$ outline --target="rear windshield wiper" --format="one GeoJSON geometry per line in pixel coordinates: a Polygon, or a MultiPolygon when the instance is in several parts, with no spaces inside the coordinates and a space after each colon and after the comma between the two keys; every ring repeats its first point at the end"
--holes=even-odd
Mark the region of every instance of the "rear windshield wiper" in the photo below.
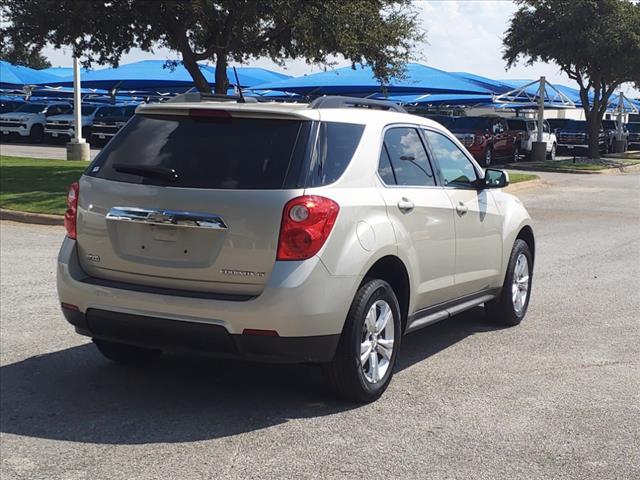
{"type": "Polygon", "coordinates": [[[162,179],[171,182],[177,181],[179,177],[175,170],[171,168],[156,166],[152,166],[140,164],[133,164],[115,163],[111,167],[118,172],[123,173],[127,173],[146,177],[162,179]]]}

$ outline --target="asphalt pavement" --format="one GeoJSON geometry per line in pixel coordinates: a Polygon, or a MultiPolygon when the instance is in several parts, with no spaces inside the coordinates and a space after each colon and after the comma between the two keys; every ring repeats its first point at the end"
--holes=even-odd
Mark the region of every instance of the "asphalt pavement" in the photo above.
{"type": "MultiPolygon", "coordinates": [[[[66,147],[64,144],[60,145],[50,145],[19,143],[18,142],[14,143],[2,142],[0,145],[0,155],[32,158],[55,159],[66,159],[66,147]]],[[[93,159],[101,149],[96,148],[90,148],[90,158],[93,159]]]]}
{"type": "Polygon", "coordinates": [[[167,356],[150,366],[120,367],[105,361],[86,338],[75,335],[58,310],[55,288],[55,257],[64,232],[61,228],[1,222],[0,425],[1,479],[280,479],[284,478],[487,479],[638,479],[640,470],[640,175],[543,175],[544,185],[518,193],[536,222],[537,250],[532,301],[526,320],[519,327],[499,329],[485,323],[480,308],[405,337],[395,378],[385,395],[377,402],[363,407],[338,402],[327,393],[320,369],[305,365],[262,365],[201,357],[167,356]]]}

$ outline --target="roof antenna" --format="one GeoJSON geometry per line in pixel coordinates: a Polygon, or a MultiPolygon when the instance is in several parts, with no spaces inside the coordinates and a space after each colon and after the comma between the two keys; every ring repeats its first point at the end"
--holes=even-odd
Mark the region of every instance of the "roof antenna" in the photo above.
{"type": "Polygon", "coordinates": [[[236,81],[236,85],[239,93],[240,99],[238,103],[246,103],[244,96],[242,92],[242,88],[240,84],[236,68],[234,65],[233,70],[236,81]]]}

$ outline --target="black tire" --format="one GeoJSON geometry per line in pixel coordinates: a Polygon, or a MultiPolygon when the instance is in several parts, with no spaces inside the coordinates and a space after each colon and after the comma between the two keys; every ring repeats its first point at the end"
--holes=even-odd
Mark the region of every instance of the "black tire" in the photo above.
{"type": "Polygon", "coordinates": [[[151,349],[130,345],[109,341],[97,339],[93,339],[96,346],[102,355],[108,359],[117,363],[125,364],[142,363],[154,360],[162,354],[162,350],[151,349]]]}
{"type": "Polygon", "coordinates": [[[507,271],[501,293],[499,297],[485,304],[485,310],[487,318],[491,323],[507,326],[514,326],[520,324],[526,314],[531,294],[531,290],[533,274],[533,258],[529,247],[527,243],[521,239],[517,239],[514,244],[509,260],[507,271]],[[521,254],[526,257],[528,269],[528,285],[526,299],[520,311],[514,306],[514,301],[512,295],[512,290],[515,271],[517,261],[521,254]]]}
{"type": "MultiPolygon", "coordinates": [[[[396,296],[391,286],[386,281],[375,279],[366,279],[357,292],[348,313],[336,353],[332,361],[324,366],[330,383],[337,395],[348,401],[360,403],[366,403],[374,401],[379,398],[388,386],[391,380],[396,360],[400,347],[402,331],[400,309],[396,296]],[[364,366],[361,362],[361,345],[366,339],[365,318],[374,303],[382,299],[390,308],[393,320],[393,349],[384,374],[375,384],[369,380],[363,371],[364,366]]],[[[377,352],[375,361],[378,362],[377,352]]]]}
{"type": "Polygon", "coordinates": [[[492,165],[493,157],[493,150],[491,146],[488,146],[485,150],[482,161],[482,166],[486,167],[490,167],[492,165]]]}
{"type": "Polygon", "coordinates": [[[42,142],[44,138],[44,129],[42,125],[40,124],[35,124],[31,127],[29,135],[29,141],[32,143],[42,143],[42,142]]]}
{"type": "Polygon", "coordinates": [[[557,147],[555,143],[552,146],[551,152],[547,155],[547,159],[554,161],[556,157],[556,153],[557,147]]]}

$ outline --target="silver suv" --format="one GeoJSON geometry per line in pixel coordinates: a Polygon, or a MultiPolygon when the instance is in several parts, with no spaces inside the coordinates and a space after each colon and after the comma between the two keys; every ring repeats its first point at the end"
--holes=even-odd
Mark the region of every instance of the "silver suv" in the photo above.
{"type": "Polygon", "coordinates": [[[529,215],[518,199],[500,190],[509,183],[506,172],[490,169],[483,171],[455,137],[435,121],[407,114],[393,103],[325,96],[310,104],[247,103],[184,98],[168,103],[139,106],[135,116],[97,156],[80,180],[70,187],[65,223],[67,231],[58,259],[58,292],[65,317],[79,333],[91,337],[105,357],[120,362],[150,360],[165,350],[196,350],[234,357],[281,362],[312,362],[324,364],[332,385],[341,396],[360,403],[377,399],[390,383],[403,335],[484,303],[489,321],[515,326],[524,318],[528,306],[534,259],[534,238],[529,215]]]}

